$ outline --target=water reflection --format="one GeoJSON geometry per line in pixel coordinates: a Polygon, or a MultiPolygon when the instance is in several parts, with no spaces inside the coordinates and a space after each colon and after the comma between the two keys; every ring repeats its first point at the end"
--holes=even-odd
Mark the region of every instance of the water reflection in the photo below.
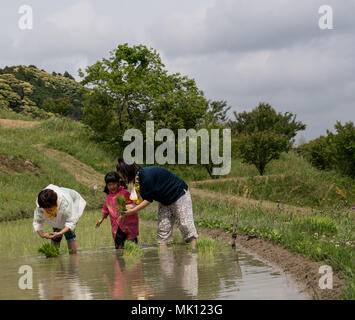
{"type": "Polygon", "coordinates": [[[156,299],[174,299],[178,300],[205,299],[301,299],[308,297],[299,293],[298,289],[276,270],[242,251],[229,251],[212,254],[193,253],[187,246],[177,246],[173,247],[144,249],[144,255],[139,258],[122,256],[114,249],[97,252],[81,252],[76,255],[64,255],[56,258],[48,259],[36,256],[19,258],[11,261],[0,260],[0,299],[65,299],[69,300],[82,299],[115,299],[119,300],[156,299]],[[18,271],[19,265],[29,264],[33,269],[34,290],[20,290],[18,286],[19,276],[18,271]]]}
{"type": "Polygon", "coordinates": [[[161,247],[158,251],[159,260],[160,267],[163,274],[164,288],[164,296],[157,296],[161,299],[166,298],[166,294],[170,292],[174,292],[176,299],[183,299],[196,298],[198,293],[198,258],[197,253],[192,253],[187,251],[182,254],[180,261],[174,253],[174,249],[170,247],[161,247]]]}
{"type": "Polygon", "coordinates": [[[57,259],[53,272],[49,272],[48,277],[40,277],[38,280],[38,292],[40,300],[73,300],[71,299],[80,300],[84,300],[93,299],[93,296],[89,287],[83,283],[80,279],[78,271],[79,269],[79,259],[78,255],[69,255],[69,261],[67,262],[62,259],[57,259]]]}
{"type": "Polygon", "coordinates": [[[111,298],[117,300],[144,300],[148,298],[152,295],[150,291],[144,282],[143,276],[142,263],[140,258],[124,258],[118,251],[115,255],[114,268],[114,278],[111,280],[109,275],[107,273],[103,273],[103,277],[106,284],[108,288],[111,298]]]}

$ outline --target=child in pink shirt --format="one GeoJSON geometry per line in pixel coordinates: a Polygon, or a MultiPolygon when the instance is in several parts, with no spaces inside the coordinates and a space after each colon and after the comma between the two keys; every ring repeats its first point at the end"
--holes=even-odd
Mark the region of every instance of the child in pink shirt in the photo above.
{"type": "Polygon", "coordinates": [[[138,226],[138,213],[125,217],[119,221],[118,216],[119,218],[118,212],[119,210],[117,202],[116,196],[123,196],[126,200],[127,208],[134,208],[134,202],[130,198],[130,193],[124,189],[124,186],[120,185],[120,179],[117,172],[109,172],[105,177],[106,186],[104,191],[107,195],[105,202],[102,209],[102,217],[98,220],[96,224],[97,229],[101,224],[104,219],[110,216],[113,239],[115,243],[115,248],[118,249],[123,248],[125,240],[130,240],[136,243],[138,243],[137,237],[139,233],[138,226]]]}

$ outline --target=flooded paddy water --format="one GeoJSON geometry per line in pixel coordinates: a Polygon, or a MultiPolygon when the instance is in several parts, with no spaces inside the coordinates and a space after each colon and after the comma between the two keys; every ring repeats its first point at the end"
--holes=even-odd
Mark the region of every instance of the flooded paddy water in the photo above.
{"type": "Polygon", "coordinates": [[[300,292],[296,285],[282,273],[242,250],[235,251],[230,248],[210,254],[193,253],[187,245],[176,245],[165,249],[153,247],[143,247],[144,253],[142,257],[123,256],[116,249],[108,247],[95,251],[80,251],[75,255],[63,254],[55,258],[48,258],[38,255],[34,255],[14,258],[0,257],[0,299],[157,299],[298,299],[309,299],[307,295],[300,292]],[[32,273],[32,289],[21,289],[19,283],[22,277],[29,273],[19,273],[20,267],[25,265],[29,266],[32,273]]]}

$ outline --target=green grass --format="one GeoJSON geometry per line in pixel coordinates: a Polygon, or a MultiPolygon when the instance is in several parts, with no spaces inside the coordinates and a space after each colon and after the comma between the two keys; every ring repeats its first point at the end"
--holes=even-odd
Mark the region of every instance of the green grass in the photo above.
{"type": "Polygon", "coordinates": [[[314,217],[295,217],[292,219],[292,223],[291,227],[295,229],[296,232],[305,232],[309,234],[315,234],[328,236],[335,236],[338,232],[336,223],[332,218],[328,217],[312,216],[314,217]]]}
{"type": "Polygon", "coordinates": [[[48,242],[45,242],[38,250],[38,252],[43,254],[48,258],[55,257],[59,255],[59,247],[48,242]]]}

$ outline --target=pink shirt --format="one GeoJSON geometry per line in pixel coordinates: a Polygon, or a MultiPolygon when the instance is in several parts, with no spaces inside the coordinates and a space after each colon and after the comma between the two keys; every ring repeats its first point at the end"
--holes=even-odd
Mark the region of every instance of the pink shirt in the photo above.
{"type": "Polygon", "coordinates": [[[113,239],[115,240],[117,231],[118,225],[122,231],[127,235],[127,239],[133,239],[137,237],[139,233],[138,224],[138,213],[131,215],[127,216],[119,223],[117,220],[118,216],[117,214],[118,210],[118,206],[116,198],[117,195],[121,195],[125,197],[127,204],[131,204],[134,202],[129,199],[130,193],[126,190],[125,190],[123,186],[120,186],[115,194],[109,193],[106,198],[105,202],[102,209],[102,213],[106,215],[110,215],[113,239]]]}

